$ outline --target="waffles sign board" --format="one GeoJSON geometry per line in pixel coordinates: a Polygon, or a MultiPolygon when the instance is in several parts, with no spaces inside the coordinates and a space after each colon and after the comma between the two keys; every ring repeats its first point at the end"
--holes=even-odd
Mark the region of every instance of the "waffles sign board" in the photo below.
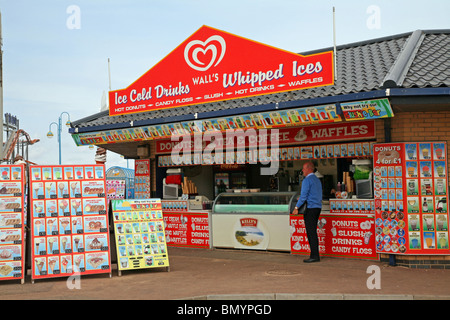
{"type": "Polygon", "coordinates": [[[333,65],[333,55],[331,51],[305,56],[285,51],[206,26],[203,26],[175,49],[168,55],[127,88],[109,92],[110,116],[155,110],[225,100],[242,98],[266,94],[330,85],[334,84],[333,65]]]}

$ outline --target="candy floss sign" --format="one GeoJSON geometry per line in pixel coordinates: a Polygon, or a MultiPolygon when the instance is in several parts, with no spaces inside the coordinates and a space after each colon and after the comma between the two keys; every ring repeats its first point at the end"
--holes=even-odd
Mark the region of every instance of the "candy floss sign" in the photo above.
{"type": "Polygon", "coordinates": [[[234,99],[286,91],[296,90],[333,84],[333,56],[331,51],[305,56],[275,48],[206,26],[203,26],[168,55],[127,88],[109,92],[110,116],[118,115],[225,100],[234,99]]]}
{"type": "MultiPolygon", "coordinates": [[[[319,241],[319,255],[326,256],[345,257],[363,259],[378,259],[376,251],[374,234],[375,230],[373,218],[369,218],[365,215],[337,216],[322,214],[319,219],[317,232],[319,241]]],[[[305,227],[304,221],[302,216],[291,216],[290,226],[291,242],[291,254],[309,254],[310,250],[305,227]]]]}

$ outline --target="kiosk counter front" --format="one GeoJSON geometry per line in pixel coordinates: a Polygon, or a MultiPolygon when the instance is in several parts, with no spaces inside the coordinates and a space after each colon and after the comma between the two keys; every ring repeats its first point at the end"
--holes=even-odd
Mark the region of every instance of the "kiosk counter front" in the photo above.
{"type": "Polygon", "coordinates": [[[299,194],[294,192],[259,192],[257,193],[223,193],[219,194],[214,203],[212,211],[212,242],[214,247],[261,250],[290,251],[290,230],[289,215],[295,206],[298,198],[299,194]]]}

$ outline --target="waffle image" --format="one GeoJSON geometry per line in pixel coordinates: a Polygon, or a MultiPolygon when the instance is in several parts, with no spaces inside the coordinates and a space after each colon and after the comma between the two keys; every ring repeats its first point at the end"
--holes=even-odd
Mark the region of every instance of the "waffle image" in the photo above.
{"type": "Polygon", "coordinates": [[[105,209],[105,206],[103,205],[89,205],[89,204],[85,206],[85,211],[88,212],[97,212],[105,209]]]}
{"type": "Polygon", "coordinates": [[[5,209],[12,209],[21,208],[21,204],[19,203],[9,203],[5,205],[5,209]]]}
{"type": "Polygon", "coordinates": [[[95,269],[97,269],[104,261],[104,259],[100,257],[93,257],[95,258],[91,258],[86,261],[95,269]]]}
{"type": "Polygon", "coordinates": [[[104,188],[103,187],[93,188],[89,187],[85,187],[84,189],[84,193],[87,194],[97,194],[102,193],[104,192],[104,188]]]}
{"type": "Polygon", "coordinates": [[[88,226],[89,230],[97,230],[101,228],[102,227],[102,223],[99,221],[91,221],[88,226]]]}
{"type": "Polygon", "coordinates": [[[0,274],[3,276],[7,276],[13,269],[14,268],[8,265],[4,265],[0,267],[0,274]]]}
{"type": "Polygon", "coordinates": [[[20,240],[20,235],[8,235],[3,239],[0,240],[3,242],[10,242],[20,240]]]}
{"type": "Polygon", "coordinates": [[[21,223],[21,219],[8,219],[7,221],[6,219],[5,225],[14,225],[19,224],[21,223]]]}
{"type": "Polygon", "coordinates": [[[102,241],[101,243],[97,238],[94,238],[89,245],[89,248],[93,250],[96,250],[101,249],[102,245],[102,241]]]}
{"type": "Polygon", "coordinates": [[[21,193],[21,188],[8,188],[4,187],[0,189],[0,194],[10,194],[21,193]]]}

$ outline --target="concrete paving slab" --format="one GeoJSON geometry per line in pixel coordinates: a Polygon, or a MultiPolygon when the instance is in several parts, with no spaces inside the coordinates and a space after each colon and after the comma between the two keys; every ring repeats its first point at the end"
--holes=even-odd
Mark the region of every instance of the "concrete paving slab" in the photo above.
{"type": "Polygon", "coordinates": [[[335,299],[417,299],[424,300],[432,297],[436,299],[450,299],[450,272],[443,269],[410,269],[402,267],[392,267],[378,261],[357,260],[340,258],[322,258],[318,264],[303,264],[304,257],[287,253],[254,251],[189,249],[183,248],[169,248],[170,273],[162,269],[148,269],[125,272],[119,277],[114,264],[111,279],[108,274],[84,276],[80,278],[80,289],[70,289],[66,278],[58,278],[36,281],[33,285],[28,276],[24,285],[17,281],[0,281],[0,300],[12,299],[95,300],[138,300],[142,299],[161,300],[190,299],[241,299],[248,300],[261,298],[278,300],[335,299]],[[374,266],[379,268],[380,280],[380,289],[369,289],[367,285],[368,278],[373,274],[367,271],[374,266]]]}

